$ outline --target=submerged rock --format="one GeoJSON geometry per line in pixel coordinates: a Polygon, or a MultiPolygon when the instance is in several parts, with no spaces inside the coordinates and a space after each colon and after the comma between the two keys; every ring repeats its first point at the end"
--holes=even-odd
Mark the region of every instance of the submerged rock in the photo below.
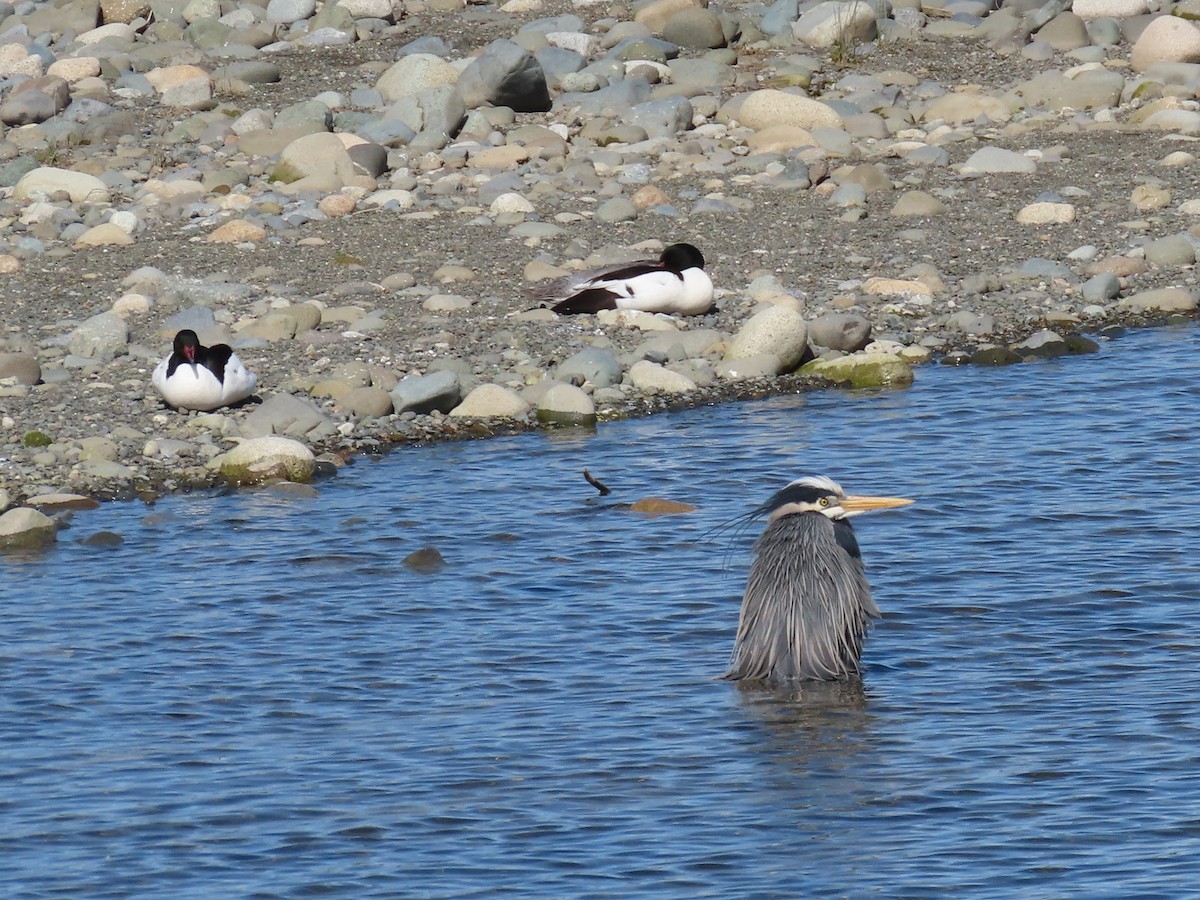
{"type": "Polygon", "coordinates": [[[0,515],[0,548],[26,549],[43,547],[56,541],[57,524],[54,519],[34,509],[27,507],[17,507],[0,515]]]}

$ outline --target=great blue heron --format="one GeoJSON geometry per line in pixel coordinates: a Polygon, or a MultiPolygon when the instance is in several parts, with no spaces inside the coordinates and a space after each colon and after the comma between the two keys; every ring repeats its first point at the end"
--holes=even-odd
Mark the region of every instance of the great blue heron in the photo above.
{"type": "Polygon", "coordinates": [[[863,640],[871,618],[881,614],[873,601],[850,518],[863,512],[907,506],[912,500],[887,497],[847,496],[839,484],[826,477],[810,476],[792,481],[749,515],[768,514],[768,527],[754,545],[755,553],[741,607],[738,630],[729,666],[723,677],[730,680],[756,680],[774,683],[805,679],[831,680],[858,673],[863,640]]]}

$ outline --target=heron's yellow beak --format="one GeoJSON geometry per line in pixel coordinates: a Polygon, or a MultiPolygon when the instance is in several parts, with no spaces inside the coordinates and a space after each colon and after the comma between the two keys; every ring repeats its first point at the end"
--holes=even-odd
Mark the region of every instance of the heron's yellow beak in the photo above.
{"type": "Polygon", "coordinates": [[[840,502],[840,507],[848,513],[859,513],[878,510],[898,508],[913,504],[915,500],[900,498],[864,496],[846,496],[840,502]]]}

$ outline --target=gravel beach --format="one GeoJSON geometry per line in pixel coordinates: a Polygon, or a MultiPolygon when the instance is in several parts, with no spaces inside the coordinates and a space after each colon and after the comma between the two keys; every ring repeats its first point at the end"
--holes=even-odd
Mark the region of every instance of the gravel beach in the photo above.
{"type": "Polygon", "coordinates": [[[0,2],[0,506],[55,507],[47,495],[126,497],[280,475],[298,480],[384,446],[597,420],[828,384],[903,385],[933,364],[1004,364],[1086,351],[1123,327],[1194,318],[1200,200],[1194,144],[1200,132],[1200,2],[929,0],[746,3],[660,0],[639,4],[527,0],[465,5],[457,0],[271,0],[266,4],[210,0],[0,2]],[[562,317],[537,305],[538,285],[581,269],[647,257],[680,240],[701,248],[717,291],[714,311],[683,318],[626,311],[562,317]],[[180,328],[194,328],[205,344],[228,342],[259,379],[255,396],[237,408],[194,414],[166,407],[149,378],[180,328]]]}

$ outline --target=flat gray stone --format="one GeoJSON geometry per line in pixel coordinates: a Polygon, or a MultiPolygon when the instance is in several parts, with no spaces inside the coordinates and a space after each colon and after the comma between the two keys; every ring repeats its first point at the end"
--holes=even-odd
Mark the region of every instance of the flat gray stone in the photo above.
{"type": "Polygon", "coordinates": [[[324,437],[335,430],[332,420],[313,404],[290,394],[276,394],[267,398],[241,422],[240,431],[244,437],[253,438],[276,434],[292,435],[298,437],[324,437]]]}
{"type": "Polygon", "coordinates": [[[86,358],[108,361],[127,352],[129,337],[129,330],[126,321],[115,314],[106,312],[87,319],[73,330],[69,338],[68,345],[71,353],[86,358]]]}
{"type": "Polygon", "coordinates": [[[586,347],[562,362],[555,371],[555,378],[565,381],[577,377],[599,389],[619,383],[621,377],[621,364],[615,355],[607,350],[595,347],[586,347]]]}
{"type": "Polygon", "coordinates": [[[7,379],[15,379],[17,384],[30,385],[37,384],[41,379],[41,368],[36,357],[31,354],[21,353],[0,353],[0,381],[7,379]]]}
{"type": "Polygon", "coordinates": [[[461,402],[461,390],[459,378],[454,372],[444,370],[420,376],[409,376],[401,380],[391,392],[391,400],[395,413],[412,412],[418,414],[427,414],[435,411],[447,413],[461,402]]]}
{"type": "Polygon", "coordinates": [[[863,349],[871,341],[871,323],[864,317],[853,313],[831,312],[821,316],[808,323],[808,337],[812,344],[830,349],[850,353],[863,349]]]}

